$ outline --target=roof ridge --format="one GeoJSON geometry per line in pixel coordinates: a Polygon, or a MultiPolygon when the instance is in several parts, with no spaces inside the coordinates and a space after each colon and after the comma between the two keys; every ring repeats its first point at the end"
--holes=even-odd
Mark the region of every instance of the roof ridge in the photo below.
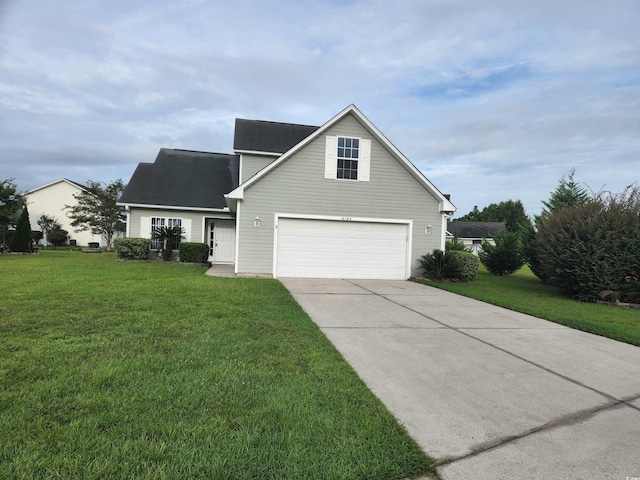
{"type": "Polygon", "coordinates": [[[215,155],[236,156],[238,155],[231,153],[215,152],[196,150],[173,148],[161,147],[161,150],[168,151],[169,151],[196,153],[208,154],[215,155]]]}
{"type": "Polygon", "coordinates": [[[251,122],[256,122],[274,124],[283,125],[296,126],[314,128],[320,128],[319,126],[315,125],[302,124],[298,123],[283,122],[267,120],[251,119],[239,118],[239,117],[235,120],[239,120],[251,122]]]}

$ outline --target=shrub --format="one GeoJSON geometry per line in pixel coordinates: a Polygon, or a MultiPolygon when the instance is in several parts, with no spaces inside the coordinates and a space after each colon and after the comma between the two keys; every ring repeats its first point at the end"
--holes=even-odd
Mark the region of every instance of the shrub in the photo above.
{"type": "Polygon", "coordinates": [[[539,220],[535,243],[535,252],[541,273],[540,278],[547,283],[558,287],[565,292],[581,300],[593,301],[601,298],[606,300],[633,301],[638,296],[640,272],[640,186],[633,184],[619,194],[600,192],[589,202],[567,207],[539,220]]]}
{"type": "Polygon", "coordinates": [[[114,248],[119,258],[133,260],[147,260],[152,240],[143,238],[116,238],[113,242],[114,248]]]}
{"type": "Polygon", "coordinates": [[[479,253],[479,260],[491,274],[498,275],[506,275],[511,274],[518,270],[524,265],[525,261],[522,244],[519,233],[509,231],[503,228],[500,232],[493,235],[494,245],[485,240],[482,243],[482,247],[479,253]]]}
{"type": "Polygon", "coordinates": [[[458,280],[463,278],[463,270],[458,260],[455,255],[452,255],[441,250],[436,249],[433,253],[428,253],[422,256],[418,260],[421,268],[425,269],[425,275],[429,278],[440,281],[445,280],[458,280]]]}
{"type": "Polygon", "coordinates": [[[451,255],[455,257],[460,264],[462,271],[461,280],[466,281],[470,281],[474,280],[477,274],[479,267],[480,262],[477,256],[467,251],[460,251],[454,250],[452,251],[446,251],[447,255],[451,255]]]}
{"type": "Polygon", "coordinates": [[[181,262],[196,263],[206,263],[208,259],[209,251],[209,246],[204,243],[186,242],[182,242],[179,247],[179,259],[181,262]]]}
{"type": "Polygon", "coordinates": [[[48,242],[54,245],[54,247],[66,245],[68,237],[68,231],[58,227],[56,227],[48,232],[47,236],[48,242]]]}

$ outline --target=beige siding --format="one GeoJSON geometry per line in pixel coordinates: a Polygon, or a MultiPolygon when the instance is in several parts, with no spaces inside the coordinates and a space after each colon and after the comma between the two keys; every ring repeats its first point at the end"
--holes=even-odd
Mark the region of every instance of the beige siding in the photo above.
{"type": "Polygon", "coordinates": [[[276,157],[259,155],[242,154],[241,159],[241,177],[240,182],[243,183],[253,176],[259,171],[274,161],[276,157]]]}
{"type": "Polygon", "coordinates": [[[370,177],[370,182],[324,179],[325,135],[322,135],[247,189],[241,205],[241,219],[238,228],[238,273],[269,274],[273,272],[274,214],[279,213],[397,219],[413,219],[412,252],[412,272],[417,273],[416,257],[441,246],[442,232],[442,220],[437,199],[424,189],[406,169],[385,150],[353,116],[349,115],[328,131],[326,135],[339,135],[372,139],[370,177]],[[261,227],[253,227],[256,215],[261,219],[261,227]],[[431,225],[431,235],[424,234],[426,225],[431,225]]]}
{"type": "Polygon", "coordinates": [[[32,230],[40,231],[40,227],[37,223],[38,217],[44,214],[57,219],[64,230],[68,231],[70,240],[75,240],[78,246],[87,246],[89,242],[98,242],[105,246],[105,239],[102,239],[100,235],[94,235],[89,231],[75,232],[74,228],[71,224],[72,220],[68,216],[68,211],[65,205],[76,205],[78,201],[73,197],[83,191],[81,188],[75,185],[69,183],[64,180],[60,180],[33,191],[26,196],[31,226],[32,230]]]}

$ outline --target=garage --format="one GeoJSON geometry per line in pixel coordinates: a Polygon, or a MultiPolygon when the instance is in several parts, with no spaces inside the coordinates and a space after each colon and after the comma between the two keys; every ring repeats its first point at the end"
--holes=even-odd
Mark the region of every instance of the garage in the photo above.
{"type": "Polygon", "coordinates": [[[336,219],[319,219],[279,217],[277,222],[275,272],[275,277],[386,279],[406,279],[409,275],[409,254],[410,222],[344,218],[336,219]]]}

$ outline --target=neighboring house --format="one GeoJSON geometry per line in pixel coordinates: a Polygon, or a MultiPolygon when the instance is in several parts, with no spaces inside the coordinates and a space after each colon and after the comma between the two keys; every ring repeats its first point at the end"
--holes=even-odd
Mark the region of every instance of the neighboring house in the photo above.
{"type": "MultiPolygon", "coordinates": [[[[73,205],[78,201],[73,197],[86,189],[85,185],[63,178],[28,191],[24,193],[28,208],[30,221],[32,230],[37,231],[41,230],[37,222],[38,218],[43,214],[47,215],[55,219],[60,223],[61,227],[69,233],[69,245],[87,246],[89,242],[97,242],[104,246],[105,242],[99,235],[93,235],[90,231],[75,232],[70,219],[67,215],[66,205],[73,205]]],[[[46,237],[43,241],[46,246],[46,237]]]]}
{"type": "Polygon", "coordinates": [[[447,219],[455,210],[454,205],[352,104],[320,127],[240,119],[236,120],[234,144],[235,155],[230,155],[162,149],[154,164],[140,164],[119,201],[128,211],[127,236],[149,238],[153,225],[179,224],[185,228],[185,240],[208,243],[212,263],[233,263],[237,276],[405,279],[418,273],[417,257],[436,248],[444,249],[447,219]]]}
{"type": "Polygon", "coordinates": [[[493,243],[493,235],[498,232],[503,228],[503,222],[477,222],[453,221],[447,223],[447,240],[453,240],[454,235],[468,247],[477,255],[483,240],[489,241],[489,243],[493,243]]]}

